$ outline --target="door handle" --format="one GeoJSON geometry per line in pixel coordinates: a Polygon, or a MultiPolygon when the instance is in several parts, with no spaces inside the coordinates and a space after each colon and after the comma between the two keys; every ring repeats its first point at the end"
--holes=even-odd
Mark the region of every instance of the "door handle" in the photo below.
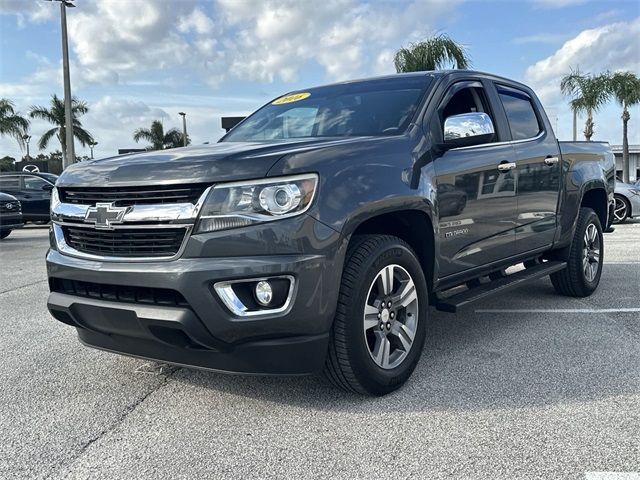
{"type": "Polygon", "coordinates": [[[554,164],[558,163],[559,159],[557,156],[552,156],[545,158],[545,160],[544,161],[546,165],[551,166],[556,165],[554,164]]]}
{"type": "Polygon", "coordinates": [[[508,171],[516,168],[516,163],[514,162],[503,162],[498,165],[498,170],[502,172],[506,172],[508,171]]]}

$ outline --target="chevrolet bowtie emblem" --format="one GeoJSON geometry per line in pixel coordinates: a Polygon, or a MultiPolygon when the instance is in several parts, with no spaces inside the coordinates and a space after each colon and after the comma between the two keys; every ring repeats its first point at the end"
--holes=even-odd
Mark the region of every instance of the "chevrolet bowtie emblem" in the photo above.
{"type": "Polygon", "coordinates": [[[119,224],[123,222],[123,218],[129,207],[116,207],[111,203],[96,203],[95,207],[91,207],[87,210],[84,221],[86,223],[94,223],[96,229],[113,229],[112,224],[119,224]]]}

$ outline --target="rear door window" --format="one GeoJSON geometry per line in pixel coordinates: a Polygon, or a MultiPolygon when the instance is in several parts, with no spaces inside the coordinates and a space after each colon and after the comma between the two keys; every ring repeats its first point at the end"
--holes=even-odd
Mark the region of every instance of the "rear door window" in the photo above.
{"type": "Polygon", "coordinates": [[[9,190],[19,190],[21,187],[20,176],[0,176],[0,191],[9,190]]]}
{"type": "Polygon", "coordinates": [[[518,91],[514,89],[498,86],[498,93],[506,114],[512,136],[512,140],[523,140],[536,137],[542,131],[538,117],[531,99],[526,93],[518,91]]]}
{"type": "Polygon", "coordinates": [[[24,181],[25,189],[32,190],[42,190],[47,185],[51,185],[50,183],[43,179],[39,177],[31,176],[25,176],[24,181]]]}

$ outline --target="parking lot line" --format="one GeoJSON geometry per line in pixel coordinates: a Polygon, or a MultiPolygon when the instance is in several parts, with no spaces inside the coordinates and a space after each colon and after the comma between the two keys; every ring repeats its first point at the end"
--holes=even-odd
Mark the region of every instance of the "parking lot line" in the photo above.
{"type": "Polygon", "coordinates": [[[606,313],[625,313],[640,312],[640,308],[604,308],[602,309],[476,309],[474,313],[580,313],[578,314],[593,313],[597,314],[606,313]]]}

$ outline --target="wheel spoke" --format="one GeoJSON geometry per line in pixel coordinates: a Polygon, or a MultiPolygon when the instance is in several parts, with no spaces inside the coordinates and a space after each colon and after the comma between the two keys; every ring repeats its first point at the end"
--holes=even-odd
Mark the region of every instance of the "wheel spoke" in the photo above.
{"type": "Polygon", "coordinates": [[[406,325],[400,322],[396,322],[392,327],[390,333],[398,338],[402,345],[405,352],[408,352],[412,345],[415,334],[416,333],[406,325]]]}
{"type": "Polygon", "coordinates": [[[410,304],[417,299],[417,294],[416,290],[415,285],[411,279],[408,279],[404,284],[398,295],[394,296],[392,300],[394,305],[399,305],[406,308],[410,304]]]}
{"type": "Polygon", "coordinates": [[[365,308],[364,321],[364,325],[365,331],[377,326],[378,324],[378,309],[375,307],[370,305],[366,305],[365,308]]]}
{"type": "Polygon", "coordinates": [[[387,368],[389,364],[390,348],[390,343],[387,337],[381,332],[376,332],[376,341],[374,349],[372,353],[375,360],[378,365],[384,368],[387,368]]]}
{"type": "Polygon", "coordinates": [[[392,291],[393,287],[394,269],[394,265],[389,265],[382,270],[379,274],[379,277],[381,293],[385,295],[389,295],[392,291]]]}

